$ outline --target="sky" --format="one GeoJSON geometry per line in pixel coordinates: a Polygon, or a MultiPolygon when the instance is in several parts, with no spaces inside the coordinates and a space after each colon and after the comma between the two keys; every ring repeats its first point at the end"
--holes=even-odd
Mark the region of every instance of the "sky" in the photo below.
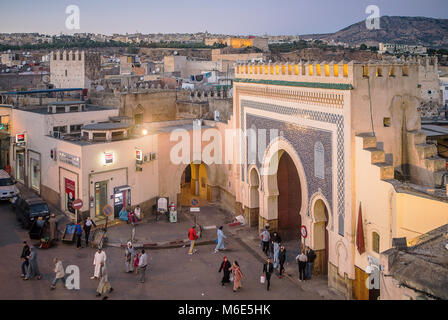
{"type": "Polygon", "coordinates": [[[421,16],[448,19],[448,0],[300,0],[131,0],[127,1],[103,0],[0,0],[0,33],[25,32],[35,32],[49,34],[84,32],[98,33],[110,35],[116,33],[190,33],[203,32],[242,35],[291,35],[315,33],[328,33],[337,31],[354,23],[365,20],[368,16],[365,12],[368,5],[377,5],[381,16],[421,16]],[[65,23],[68,16],[65,12],[68,5],[78,5],[80,12],[80,29],[73,31],[66,28],[65,23]]]}

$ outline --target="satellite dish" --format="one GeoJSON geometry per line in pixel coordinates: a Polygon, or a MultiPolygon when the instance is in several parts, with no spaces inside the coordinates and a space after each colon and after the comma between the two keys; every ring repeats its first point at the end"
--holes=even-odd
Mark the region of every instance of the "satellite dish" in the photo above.
{"type": "Polygon", "coordinates": [[[48,84],[50,81],[50,77],[48,75],[44,75],[42,79],[43,83],[48,84]]]}
{"type": "Polygon", "coordinates": [[[175,51],[174,50],[173,55],[177,55],[178,53],[179,52],[175,51]]]}

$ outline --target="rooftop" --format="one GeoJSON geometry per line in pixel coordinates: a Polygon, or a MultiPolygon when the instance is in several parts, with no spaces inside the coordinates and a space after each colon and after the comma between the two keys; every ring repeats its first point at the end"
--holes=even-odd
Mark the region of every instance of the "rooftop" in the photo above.
{"type": "Polygon", "coordinates": [[[104,123],[99,123],[84,125],[82,130],[97,131],[115,130],[122,129],[126,129],[130,127],[130,126],[131,125],[122,123],[116,122],[108,122],[104,123]]]}
{"type": "MultiPolygon", "coordinates": [[[[46,106],[28,106],[24,108],[17,108],[18,110],[40,114],[54,115],[59,114],[75,113],[79,113],[79,111],[72,111],[57,113],[49,113],[48,111],[48,107],[46,106]]],[[[105,106],[100,106],[88,104],[86,104],[86,109],[80,112],[104,111],[111,110],[115,110],[114,108],[105,106]]],[[[67,103],[68,105],[73,104],[77,104],[72,101],[69,102],[71,103],[67,103]]],[[[52,102],[50,105],[54,105],[52,102]]]]}
{"type": "Polygon", "coordinates": [[[411,241],[414,245],[406,250],[400,250],[393,248],[381,253],[382,260],[387,261],[386,273],[396,279],[400,284],[426,294],[437,299],[448,299],[448,223],[423,235],[411,241]]]}

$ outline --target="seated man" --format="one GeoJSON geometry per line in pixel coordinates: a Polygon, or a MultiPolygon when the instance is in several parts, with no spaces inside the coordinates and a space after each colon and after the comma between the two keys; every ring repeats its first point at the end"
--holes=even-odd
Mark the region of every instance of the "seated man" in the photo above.
{"type": "Polygon", "coordinates": [[[119,218],[120,220],[128,222],[128,213],[125,207],[123,205],[123,207],[119,213],[119,218]]]}

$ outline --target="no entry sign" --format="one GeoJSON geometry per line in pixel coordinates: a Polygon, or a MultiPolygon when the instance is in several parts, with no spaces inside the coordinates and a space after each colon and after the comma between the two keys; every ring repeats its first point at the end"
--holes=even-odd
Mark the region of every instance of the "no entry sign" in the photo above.
{"type": "Polygon", "coordinates": [[[307,231],[306,226],[302,225],[300,228],[300,232],[302,237],[305,238],[307,237],[307,231]]]}
{"type": "Polygon", "coordinates": [[[82,200],[80,199],[75,199],[77,200],[73,201],[72,206],[73,209],[78,210],[82,208],[83,204],[82,200]]]}

